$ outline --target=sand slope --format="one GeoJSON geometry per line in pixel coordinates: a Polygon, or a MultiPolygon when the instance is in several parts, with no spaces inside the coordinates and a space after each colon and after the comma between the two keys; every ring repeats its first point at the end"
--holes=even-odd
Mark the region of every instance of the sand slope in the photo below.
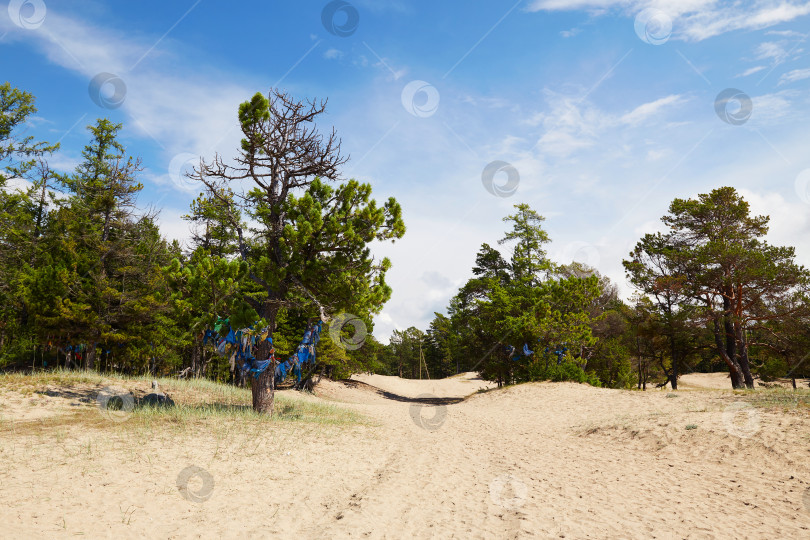
{"type": "MultiPolygon", "coordinates": [[[[686,391],[673,398],[665,391],[632,392],[601,389],[569,383],[537,383],[474,394],[487,384],[467,374],[442,381],[405,381],[391,377],[361,375],[348,382],[324,381],[309,400],[333,400],[372,418],[371,424],[344,428],[288,424],[264,433],[143,433],[65,426],[43,437],[5,429],[0,436],[0,529],[4,538],[75,537],[235,538],[239,537],[318,538],[810,538],[810,503],[802,500],[810,485],[810,421],[806,408],[726,410],[745,399],[725,391],[686,391]],[[190,464],[205,469],[214,483],[210,499],[196,504],[181,497],[176,486],[177,474],[190,464]]],[[[0,403],[9,403],[12,392],[0,393],[0,403]]]]}

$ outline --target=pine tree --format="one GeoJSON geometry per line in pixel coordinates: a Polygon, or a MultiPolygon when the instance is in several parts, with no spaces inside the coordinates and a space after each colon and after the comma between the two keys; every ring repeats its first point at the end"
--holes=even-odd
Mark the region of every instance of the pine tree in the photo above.
{"type": "MultiPolygon", "coordinates": [[[[245,284],[243,299],[252,307],[257,318],[275,332],[280,311],[297,305],[310,304],[324,316],[349,311],[363,318],[370,328],[370,314],[379,312],[392,291],[383,278],[391,265],[387,258],[377,262],[370,254],[369,242],[399,239],[405,232],[399,204],[392,198],[380,207],[371,197],[371,186],[351,180],[332,188],[327,182],[339,180],[341,166],[347,161],[340,153],[340,142],[333,131],[327,138],[320,133],[314,123],[325,110],[325,103],[303,103],[280,91],[272,91],[268,98],[259,93],[239,107],[238,115],[243,137],[234,165],[217,157],[210,163],[203,161],[190,176],[205,185],[208,208],[235,233],[239,255],[249,266],[248,275],[253,284],[245,284]],[[229,196],[233,183],[244,183],[246,191],[229,196]],[[252,226],[247,229],[241,221],[243,216],[252,226]],[[253,294],[257,285],[262,294],[253,294]]],[[[252,384],[254,410],[273,413],[273,369],[272,365],[252,384]]]]}

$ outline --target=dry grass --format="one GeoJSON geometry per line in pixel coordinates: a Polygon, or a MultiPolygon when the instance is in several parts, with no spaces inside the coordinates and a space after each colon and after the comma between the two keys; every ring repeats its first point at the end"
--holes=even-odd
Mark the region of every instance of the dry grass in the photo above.
{"type": "Polygon", "coordinates": [[[55,398],[75,407],[59,414],[31,420],[18,420],[0,410],[0,432],[22,435],[44,433],[76,427],[115,431],[132,430],[152,432],[166,430],[174,432],[194,431],[201,429],[218,432],[252,431],[256,429],[301,424],[328,426],[342,426],[368,423],[367,419],[352,411],[329,404],[307,399],[303,396],[276,394],[275,413],[272,418],[252,411],[250,390],[202,379],[182,380],[168,378],[128,377],[85,371],[59,371],[32,374],[12,373],[0,374],[0,389],[13,391],[33,400],[55,398]],[[173,407],[153,407],[139,404],[141,398],[151,392],[151,380],[157,380],[161,391],[171,396],[175,403],[173,407]],[[99,402],[99,394],[106,389],[114,389],[128,400],[121,411],[111,399],[105,410],[99,402]]]}
{"type": "Polygon", "coordinates": [[[775,387],[773,388],[759,388],[755,390],[742,390],[734,391],[734,395],[740,398],[757,408],[778,410],[783,412],[794,411],[805,412],[810,412],[810,389],[800,388],[795,390],[787,388],[775,387]]]}

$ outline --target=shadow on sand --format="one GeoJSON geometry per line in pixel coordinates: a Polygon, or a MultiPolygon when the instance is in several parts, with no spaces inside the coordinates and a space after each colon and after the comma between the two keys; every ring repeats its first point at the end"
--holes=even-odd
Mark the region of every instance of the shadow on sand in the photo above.
{"type": "Polygon", "coordinates": [[[403,396],[389,392],[363,382],[351,379],[341,379],[337,381],[348,387],[373,392],[387,399],[403,402],[414,403],[420,403],[428,405],[448,405],[462,402],[466,398],[460,397],[445,398],[435,397],[414,398],[403,396]]]}

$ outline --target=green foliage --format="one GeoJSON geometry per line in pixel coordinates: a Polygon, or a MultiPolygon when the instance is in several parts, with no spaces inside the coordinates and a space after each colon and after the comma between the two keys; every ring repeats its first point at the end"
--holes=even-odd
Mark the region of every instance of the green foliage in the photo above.
{"type": "MultiPolygon", "coordinates": [[[[400,205],[392,197],[380,206],[372,197],[371,185],[351,180],[333,185],[345,160],[339,155],[339,143],[333,136],[325,140],[312,124],[325,106],[307,105],[277,91],[266,97],[258,93],[237,110],[243,136],[235,165],[202,162],[191,176],[206,190],[193,204],[187,219],[196,225],[195,251],[191,261],[175,264],[169,271],[177,279],[187,266],[190,274],[176,304],[195,328],[204,329],[216,315],[229,317],[232,327],[267,325],[273,335],[277,356],[282,359],[294,351],[308,322],[349,312],[361,317],[371,329],[371,315],[379,312],[392,293],[384,278],[392,263],[386,258],[375,261],[368,246],[375,241],[395,241],[405,233],[400,205]],[[235,181],[243,191],[236,193],[230,188],[235,181]],[[231,257],[238,253],[238,263],[231,257]]],[[[319,361],[346,375],[369,364],[356,354],[322,340],[319,350],[319,361]]],[[[205,351],[195,350],[193,357],[205,358],[205,351]]]]}
{"type": "MultiPolygon", "coordinates": [[[[588,370],[598,339],[592,332],[603,311],[590,309],[603,293],[604,283],[596,274],[585,277],[555,275],[557,268],[547,257],[542,246],[550,240],[542,227],[543,218],[525,204],[519,204],[515,214],[504,219],[513,225],[501,243],[515,242],[511,264],[496,250],[484,243],[476,258],[473,276],[450,302],[448,317],[437,314],[426,334],[412,327],[404,332],[395,331],[383,357],[389,373],[415,378],[420,374],[420,349],[424,359],[422,363],[433,376],[446,376],[458,371],[477,370],[486,379],[506,384],[539,380],[573,380],[600,385],[599,379],[588,370]],[[560,364],[541,358],[543,349],[566,346],[572,353],[560,364]],[[535,356],[517,360],[507,354],[506,347],[513,344],[520,350],[524,343],[537,352],[535,356]]],[[[627,377],[626,358],[615,358],[615,378],[623,384],[627,377]]],[[[627,352],[620,348],[615,356],[627,352]]]]}
{"type": "MultiPolygon", "coordinates": [[[[135,197],[142,187],[136,179],[140,164],[133,158],[125,158],[125,150],[116,138],[121,126],[105,120],[100,120],[90,128],[91,141],[83,152],[84,159],[72,175],[56,175],[41,160],[36,168],[28,168],[33,186],[25,191],[0,192],[6,235],[0,249],[0,271],[3,277],[0,295],[6,296],[3,328],[0,332],[3,359],[18,365],[68,364],[126,371],[156,371],[168,369],[179,360],[172,346],[177,334],[168,305],[170,290],[160,267],[168,263],[177,246],[171,246],[161,237],[152,215],[138,215],[135,210],[135,197]],[[66,355],[61,349],[68,345],[82,347],[66,355]],[[63,197],[56,197],[55,189],[64,190],[63,197]]],[[[27,138],[20,144],[28,145],[27,156],[41,156],[44,145],[34,145],[27,138]]],[[[19,173],[21,165],[11,168],[19,173]]]]}
{"type": "Polygon", "coordinates": [[[249,268],[249,280],[241,280],[241,295],[275,331],[277,315],[283,310],[307,305],[311,316],[323,308],[335,315],[343,310],[366,318],[380,310],[392,293],[384,277],[390,266],[390,260],[375,261],[368,246],[373,241],[397,240],[405,233],[401,209],[393,197],[380,206],[371,196],[371,186],[351,179],[334,187],[328,183],[338,177],[338,168],[345,160],[339,156],[339,143],[332,137],[325,143],[316,129],[308,127],[324,109],[297,102],[285,94],[274,92],[269,98],[258,93],[239,107],[238,113],[243,135],[236,167],[219,162],[202,164],[192,177],[205,186],[206,194],[195,202],[190,218],[207,226],[207,233],[198,244],[206,248],[215,242],[221,253],[232,253],[235,248],[249,268]],[[230,182],[247,180],[245,191],[235,196],[230,188],[230,182]],[[283,138],[275,137],[278,132],[289,134],[283,138]],[[242,219],[242,215],[252,226],[248,229],[242,219]]]}
{"type": "MultiPolygon", "coordinates": [[[[373,319],[392,294],[385,278],[392,262],[371,256],[373,242],[394,242],[405,234],[401,208],[393,197],[378,204],[368,183],[341,179],[340,140],[313,127],[326,105],[297,101],[283,93],[257,94],[238,108],[242,139],[233,163],[201,161],[190,178],[199,182],[201,191],[185,217],[194,228],[191,250],[184,252],[161,236],[153,214],[137,211],[141,160],[128,156],[119,136],[122,126],[102,118],[89,127],[90,139],[74,172],[60,175],[50,170],[47,157],[59,148],[25,134],[24,127],[36,112],[34,97],[5,83],[0,86],[0,367],[67,366],[152,375],[190,368],[194,375],[240,383],[233,358],[217,356],[202,344],[203,334],[222,316],[235,328],[270,325],[278,358],[293,353],[310,321],[348,311],[361,318],[371,332],[373,319]],[[22,178],[28,187],[11,191],[9,178],[22,178]],[[80,346],[66,355],[64,345],[80,346]]],[[[547,259],[544,218],[526,204],[516,204],[500,244],[511,251],[503,254],[486,243],[480,247],[470,278],[450,301],[446,315],[437,313],[427,329],[397,330],[386,347],[369,335],[361,349],[348,350],[332,341],[325,330],[318,351],[319,363],[340,378],[364,370],[407,377],[440,378],[471,369],[502,384],[541,380],[574,381],[616,388],[672,383],[685,371],[729,369],[737,386],[787,376],[810,376],[810,273],[795,262],[795,249],[767,244],[768,216],[751,216],[749,204],[731,187],[723,187],[693,199],[675,199],[662,220],[668,231],[643,236],[623,265],[638,294],[626,305],[608,279],[576,262],[558,265],[547,259]],[[523,343],[536,352],[524,359],[523,343]]]]}
{"type": "Polygon", "coordinates": [[[790,371],[790,366],[788,360],[784,358],[771,356],[765,358],[759,366],[757,366],[756,372],[764,382],[769,382],[783,376],[790,371]]]}
{"type": "Polygon", "coordinates": [[[667,336],[672,370],[667,376],[676,385],[680,365],[690,353],[711,345],[730,371],[733,387],[753,386],[752,365],[756,370],[757,352],[766,358],[770,353],[757,349],[764,346],[798,363],[797,351],[786,342],[783,331],[799,322],[799,328],[806,327],[810,312],[810,273],[795,262],[795,248],[772,246],[762,239],[768,231],[768,216],[751,216],[748,203],[731,187],[722,187],[692,199],[675,199],[662,220],[670,229],[667,233],[647,234],[637,245],[624,265],[633,284],[644,294],[654,299],[663,333],[667,336]]]}
{"type": "Polygon", "coordinates": [[[36,113],[35,98],[29,93],[12,87],[9,82],[0,84],[0,161],[5,171],[0,170],[0,188],[4,187],[7,178],[20,177],[25,177],[27,172],[34,167],[38,159],[44,158],[58,149],[59,144],[51,145],[46,142],[35,142],[33,136],[22,136],[18,133],[29,117],[36,113]]]}
{"type": "Polygon", "coordinates": [[[512,225],[512,230],[507,232],[499,244],[515,242],[515,246],[513,250],[511,267],[513,279],[526,280],[534,284],[538,282],[541,273],[548,273],[553,266],[547,258],[543,245],[551,241],[542,224],[546,219],[530,208],[528,204],[522,203],[515,206],[517,213],[503,218],[503,221],[512,225]]]}
{"type": "Polygon", "coordinates": [[[634,375],[630,352],[622,341],[621,337],[610,337],[599,342],[591,366],[598,363],[594,360],[598,360],[599,367],[594,366],[594,371],[599,380],[604,382],[605,386],[616,388],[630,388],[634,383],[634,375]]]}

